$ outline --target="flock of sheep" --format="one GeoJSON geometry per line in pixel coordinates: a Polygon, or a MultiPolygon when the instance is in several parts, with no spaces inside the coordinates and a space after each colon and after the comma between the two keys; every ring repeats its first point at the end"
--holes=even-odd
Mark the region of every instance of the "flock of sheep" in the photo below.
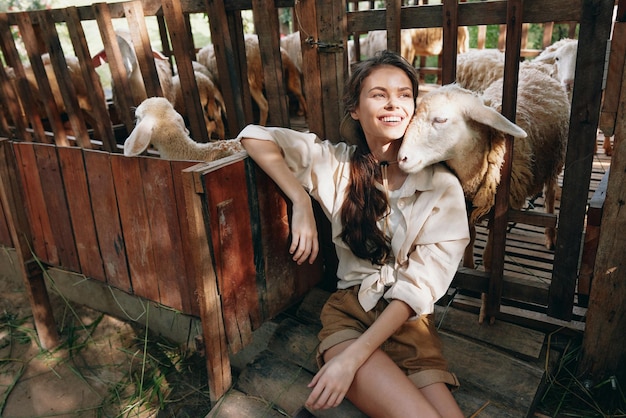
{"type": "MultiPolygon", "coordinates": [[[[554,211],[558,175],[563,169],[568,132],[571,94],[576,60],[577,40],[568,39],[562,40],[545,49],[537,58],[520,63],[516,124],[511,123],[500,115],[505,54],[497,50],[469,50],[467,28],[459,28],[456,83],[436,89],[418,98],[416,113],[406,134],[399,156],[400,165],[407,171],[415,171],[435,162],[444,161],[459,177],[468,200],[472,205],[470,220],[472,227],[488,213],[493,205],[504,155],[504,135],[515,136],[512,167],[510,206],[520,209],[528,198],[544,193],[547,213],[554,211]]],[[[158,150],[162,158],[209,161],[242,151],[241,144],[235,140],[224,140],[226,111],[220,90],[213,48],[210,44],[199,51],[193,66],[208,132],[221,140],[201,144],[191,139],[185,124],[185,111],[178,76],[172,74],[169,61],[155,52],[155,61],[163,93],[161,98],[147,98],[142,78],[129,34],[119,30],[117,38],[124,60],[135,111],[136,125],[124,144],[124,154],[131,157],[141,154],[151,145],[158,150]]],[[[302,91],[300,38],[298,32],[281,38],[281,55],[287,89],[298,101],[298,114],[305,115],[308,108],[302,91]]],[[[266,123],[269,109],[263,91],[263,74],[257,35],[247,35],[245,39],[248,74],[251,95],[259,109],[261,125],[266,123]]],[[[441,53],[442,41],[441,27],[425,30],[402,30],[402,55],[412,62],[418,55],[436,55],[441,53]]],[[[362,56],[368,56],[386,47],[386,31],[374,31],[361,38],[360,48],[362,56]]],[[[84,93],[84,85],[80,78],[80,67],[69,57],[68,64],[82,109],[89,115],[89,100],[80,101],[84,93]]],[[[546,247],[554,247],[556,234],[553,228],[546,228],[546,247]]],[[[474,267],[471,245],[463,262],[467,267],[474,267]]],[[[106,54],[100,53],[93,58],[96,65],[106,62],[106,54]]],[[[49,76],[53,90],[58,88],[51,70],[49,76]]],[[[27,75],[36,90],[37,84],[27,69],[27,75]]],[[[349,59],[353,61],[353,45],[349,46],[349,59]]],[[[490,260],[484,260],[487,268],[490,260]]]]}

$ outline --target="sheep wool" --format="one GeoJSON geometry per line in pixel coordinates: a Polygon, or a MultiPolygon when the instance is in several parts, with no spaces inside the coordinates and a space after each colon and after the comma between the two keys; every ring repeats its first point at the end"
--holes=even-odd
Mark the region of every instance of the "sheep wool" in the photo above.
{"type": "MultiPolygon", "coordinates": [[[[509,204],[513,209],[520,209],[528,198],[545,191],[546,212],[553,213],[558,176],[563,167],[569,126],[570,105],[567,95],[556,80],[543,71],[529,67],[520,69],[518,89],[516,124],[509,121],[500,114],[502,99],[503,78],[495,81],[480,95],[454,84],[441,87],[418,99],[416,113],[408,127],[398,157],[400,167],[407,172],[416,172],[431,164],[444,161],[459,178],[467,199],[473,206],[470,216],[470,228],[493,208],[505,151],[505,134],[515,136],[514,144],[509,204]]],[[[546,228],[546,247],[554,247],[556,236],[554,228],[546,228]]],[[[471,246],[463,261],[466,267],[474,267],[471,246]]],[[[485,259],[486,268],[490,261],[485,259]]]]}
{"type": "Polygon", "coordinates": [[[182,116],[178,113],[167,99],[160,97],[153,97],[145,100],[138,106],[135,113],[137,120],[136,126],[124,143],[124,156],[137,156],[144,152],[151,143],[159,152],[163,159],[173,160],[212,161],[226,157],[235,153],[244,151],[239,140],[223,140],[206,143],[198,143],[190,138],[182,116]]]}

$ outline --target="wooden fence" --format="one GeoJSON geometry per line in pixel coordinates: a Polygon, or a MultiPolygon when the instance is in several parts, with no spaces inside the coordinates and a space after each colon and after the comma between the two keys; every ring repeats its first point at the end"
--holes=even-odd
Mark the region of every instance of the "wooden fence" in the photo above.
{"type": "MultiPolygon", "coordinates": [[[[340,100],[347,69],[346,43],[349,34],[382,29],[388,32],[388,48],[399,51],[399,30],[414,27],[443,27],[442,82],[455,80],[457,26],[506,25],[505,116],[514,119],[517,64],[522,50],[521,37],[523,23],[578,22],[580,39],[576,74],[566,166],[558,225],[559,231],[551,284],[540,287],[506,279],[502,269],[507,222],[512,221],[541,225],[558,222],[555,217],[507,211],[508,168],[499,191],[494,222],[495,241],[492,273],[459,269],[454,286],[472,291],[490,293],[489,316],[499,315],[503,296],[534,307],[549,322],[548,316],[571,320],[601,95],[606,42],[609,36],[613,0],[518,0],[463,3],[445,0],[438,5],[404,6],[400,0],[386,1],[386,9],[347,11],[346,3],[316,0],[286,1],[151,1],[147,0],[42,11],[0,14],[0,45],[5,63],[12,67],[18,79],[14,90],[7,70],[0,66],[1,103],[7,116],[1,125],[6,139],[0,143],[3,157],[0,243],[18,249],[26,282],[33,286],[41,275],[32,260],[32,254],[47,265],[60,267],[201,318],[212,394],[217,400],[231,384],[228,349],[235,351],[247,344],[252,330],[302,296],[328,274],[333,275],[333,253],[328,234],[322,231],[325,266],[297,267],[290,261],[286,249],[288,238],[288,206],[276,187],[243,155],[207,164],[142,157],[127,158],[119,155],[119,146],[133,126],[131,106],[119,115],[111,112],[97,79],[81,22],[96,20],[109,60],[112,76],[124,98],[124,72],[112,22],[124,18],[134,30],[133,38],[148,96],[161,94],[144,18],[155,16],[160,24],[162,48],[175,63],[187,101],[191,136],[201,142],[208,140],[192,69],[192,52],[197,48],[192,39],[189,14],[206,13],[217,59],[230,137],[254,120],[244,58],[242,10],[252,10],[259,39],[270,112],[269,125],[290,126],[280,68],[278,7],[292,7],[298,19],[303,59],[303,83],[308,106],[307,123],[310,130],[325,138],[337,138],[342,109],[340,100]],[[71,82],[56,26],[66,25],[79,62],[95,117],[87,118],[81,110],[71,82]],[[14,33],[18,33],[37,78],[44,107],[38,107],[26,79],[14,33]],[[48,51],[64,97],[65,119],[57,107],[39,55],[48,51]]],[[[38,316],[40,336],[54,329],[49,317],[38,316]]],[[[40,307],[47,303],[40,287],[35,286],[31,298],[40,307]]]]}

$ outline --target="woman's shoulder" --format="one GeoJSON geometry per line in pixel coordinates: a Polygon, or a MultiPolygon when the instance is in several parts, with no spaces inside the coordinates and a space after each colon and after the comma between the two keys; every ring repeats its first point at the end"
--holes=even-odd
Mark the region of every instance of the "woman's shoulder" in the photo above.
{"type": "Polygon", "coordinates": [[[436,163],[430,166],[432,170],[432,181],[433,187],[451,187],[455,188],[462,189],[460,181],[457,176],[445,163],[441,162],[442,163],[436,163]]]}

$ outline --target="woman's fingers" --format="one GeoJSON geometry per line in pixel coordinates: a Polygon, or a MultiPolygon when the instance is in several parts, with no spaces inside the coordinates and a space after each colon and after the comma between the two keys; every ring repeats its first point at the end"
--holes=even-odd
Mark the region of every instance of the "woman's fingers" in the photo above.
{"type": "Polygon", "coordinates": [[[293,260],[300,264],[304,263],[308,259],[310,263],[313,263],[317,256],[319,251],[319,245],[316,230],[315,234],[307,233],[300,233],[296,231],[293,231],[293,236],[289,251],[293,256],[293,260]]]}

